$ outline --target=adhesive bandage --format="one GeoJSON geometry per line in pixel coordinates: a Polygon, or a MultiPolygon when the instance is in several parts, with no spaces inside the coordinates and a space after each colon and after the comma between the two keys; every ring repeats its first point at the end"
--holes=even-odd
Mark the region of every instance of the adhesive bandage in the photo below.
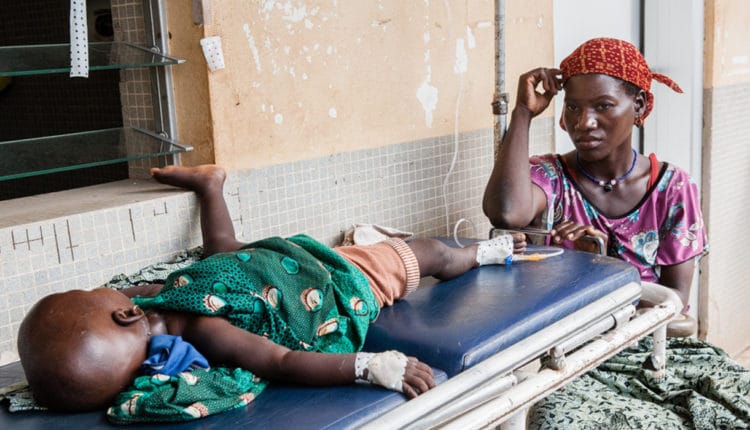
{"type": "Polygon", "coordinates": [[[479,242],[478,245],[476,260],[480,266],[494,264],[511,264],[513,257],[513,249],[514,245],[513,238],[510,234],[503,234],[488,240],[479,242]]]}
{"type": "Polygon", "coordinates": [[[407,357],[403,354],[397,351],[388,351],[380,353],[367,353],[363,352],[357,353],[355,360],[355,381],[361,383],[369,383],[378,385],[394,391],[403,392],[403,380],[407,363],[407,357]],[[365,370],[367,370],[367,375],[365,376],[365,370]]]}

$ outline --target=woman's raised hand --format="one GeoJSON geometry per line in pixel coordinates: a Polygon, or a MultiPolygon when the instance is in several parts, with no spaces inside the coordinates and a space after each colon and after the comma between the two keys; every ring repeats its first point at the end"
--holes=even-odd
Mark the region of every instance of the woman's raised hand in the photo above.
{"type": "Polygon", "coordinates": [[[562,73],[559,69],[553,68],[537,68],[521,75],[519,79],[516,107],[523,107],[529,111],[533,117],[543,112],[547,107],[552,99],[562,88],[562,73]],[[540,83],[543,93],[539,89],[540,83]]]}

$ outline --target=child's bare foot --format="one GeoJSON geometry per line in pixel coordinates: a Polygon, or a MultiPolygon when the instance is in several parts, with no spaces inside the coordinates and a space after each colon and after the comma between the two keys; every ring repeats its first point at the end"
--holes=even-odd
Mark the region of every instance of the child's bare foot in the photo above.
{"type": "Polygon", "coordinates": [[[193,167],[172,165],[161,168],[153,168],[149,171],[154,178],[161,183],[191,190],[200,194],[213,187],[218,187],[221,191],[226,177],[226,173],[222,167],[211,164],[207,164],[193,167]]]}
{"type": "Polygon", "coordinates": [[[521,232],[509,232],[513,238],[513,254],[520,254],[526,251],[527,244],[526,239],[527,239],[525,234],[521,232]]]}

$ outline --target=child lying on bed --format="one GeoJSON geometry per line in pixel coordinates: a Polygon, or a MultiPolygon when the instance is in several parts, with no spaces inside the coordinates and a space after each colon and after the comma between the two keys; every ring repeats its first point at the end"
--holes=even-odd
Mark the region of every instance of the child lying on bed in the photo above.
{"type": "MultiPolygon", "coordinates": [[[[370,322],[376,318],[380,308],[400,299],[417,287],[420,277],[453,278],[479,265],[503,263],[510,253],[525,250],[524,235],[502,236],[462,248],[451,248],[434,239],[391,239],[369,246],[346,246],[331,249],[304,235],[265,239],[248,245],[238,241],[223,197],[224,170],[214,164],[196,167],[168,167],[151,171],[157,181],[191,190],[199,197],[204,259],[168,275],[165,284],[142,285],[120,291],[104,288],[87,291],[75,290],[44,297],[30,310],[19,329],[18,346],[21,361],[36,402],[51,409],[65,411],[100,410],[117,402],[118,407],[110,408],[109,415],[143,414],[148,391],[178,375],[181,385],[195,385],[197,377],[187,375],[186,370],[218,366],[245,369],[254,374],[242,382],[245,404],[263,388],[250,389],[260,379],[316,385],[337,385],[358,382],[376,384],[413,397],[435,386],[430,366],[395,351],[375,353],[360,352],[370,322]],[[133,384],[139,388],[124,397],[120,394],[133,384]]],[[[185,413],[195,417],[214,412],[197,401],[185,413]]],[[[229,371],[221,377],[232,377],[229,371]]]]}

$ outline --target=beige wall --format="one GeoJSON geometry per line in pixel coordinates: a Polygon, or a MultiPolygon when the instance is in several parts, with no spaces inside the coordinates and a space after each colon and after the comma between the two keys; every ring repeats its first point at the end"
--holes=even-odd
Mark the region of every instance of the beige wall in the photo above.
{"type": "MultiPolygon", "coordinates": [[[[506,54],[506,90],[510,98],[510,110],[515,106],[518,79],[519,75],[537,67],[558,67],[554,63],[552,0],[536,0],[532,1],[514,0],[507,0],[506,5],[506,40],[505,44],[506,54]]],[[[537,118],[550,117],[554,116],[553,108],[549,108],[537,118]]],[[[552,141],[548,149],[552,150],[552,141]]]]}
{"type": "Polygon", "coordinates": [[[704,97],[703,163],[702,187],[704,210],[711,248],[702,265],[700,307],[700,336],[724,348],[731,354],[737,354],[750,347],[750,315],[747,311],[750,307],[749,279],[750,273],[745,242],[740,237],[750,205],[747,197],[750,193],[750,148],[747,137],[750,133],[750,46],[750,28],[747,24],[750,20],[750,2],[738,0],[710,0],[705,2],[704,97]]]}
{"type": "MultiPolygon", "coordinates": [[[[229,167],[258,167],[405,142],[492,127],[491,102],[494,86],[494,1],[482,0],[459,2],[405,2],[397,0],[362,2],[311,1],[285,2],[211,1],[203,0],[204,25],[194,26],[189,2],[169,3],[170,51],[188,59],[189,67],[173,67],[180,140],[196,146],[196,153],[185,158],[187,163],[213,161],[229,167]],[[221,36],[226,69],[208,72],[197,41],[205,36],[221,36]],[[206,96],[209,101],[209,112],[204,111],[206,96]]],[[[508,91],[514,94],[517,75],[529,67],[552,62],[551,0],[519,1],[507,2],[507,35],[508,91]]]]}
{"type": "Polygon", "coordinates": [[[705,41],[704,86],[708,88],[750,82],[750,28],[748,24],[750,20],[750,3],[743,0],[705,0],[705,41]]]}
{"type": "Polygon", "coordinates": [[[170,54],[185,59],[185,63],[170,68],[172,74],[176,112],[176,119],[177,140],[193,146],[193,151],[182,156],[182,163],[190,165],[194,165],[214,162],[211,111],[206,64],[198,42],[203,34],[202,26],[194,23],[190,2],[165,2],[167,21],[169,48],[170,54]]]}

